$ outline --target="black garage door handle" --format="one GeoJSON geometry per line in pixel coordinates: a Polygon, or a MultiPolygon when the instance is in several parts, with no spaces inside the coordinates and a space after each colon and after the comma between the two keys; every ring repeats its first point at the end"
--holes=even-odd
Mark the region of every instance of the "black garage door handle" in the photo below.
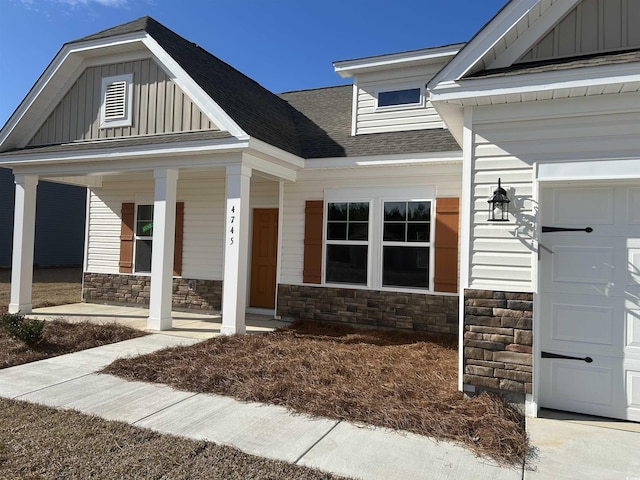
{"type": "Polygon", "coordinates": [[[583,361],[587,363],[592,363],[593,361],[594,360],[590,357],[586,357],[582,358],[580,357],[570,356],[546,352],[542,351],[544,352],[541,352],[541,357],[544,358],[565,359],[572,360],[576,360],[583,361]]]}
{"type": "Polygon", "coordinates": [[[590,227],[582,228],[573,228],[553,227],[543,226],[542,228],[542,232],[544,233],[557,232],[577,232],[582,231],[588,233],[590,233],[594,230],[590,227]]]}

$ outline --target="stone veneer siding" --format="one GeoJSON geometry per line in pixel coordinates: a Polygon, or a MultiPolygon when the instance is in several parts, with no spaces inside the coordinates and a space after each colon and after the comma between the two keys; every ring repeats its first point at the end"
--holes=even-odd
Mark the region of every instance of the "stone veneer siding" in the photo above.
{"type": "Polygon", "coordinates": [[[532,340],[533,294],[478,290],[464,290],[464,382],[465,386],[474,386],[476,392],[484,390],[499,392],[508,397],[516,396],[524,401],[524,393],[532,393],[532,340]]]}
{"type": "MultiPolygon", "coordinates": [[[[147,276],[115,274],[84,273],[83,297],[86,302],[149,305],[151,277],[147,276]]],[[[222,286],[222,281],[214,280],[194,280],[196,288],[189,290],[189,279],[183,278],[173,278],[173,287],[172,305],[176,308],[184,308],[200,310],[210,310],[217,311],[221,310],[222,286]]]]}
{"type": "Polygon", "coordinates": [[[278,285],[278,314],[287,319],[301,319],[347,323],[380,327],[389,327],[397,329],[409,329],[428,332],[454,335],[458,333],[458,296],[448,295],[424,294],[313,286],[282,285],[278,285]]]}

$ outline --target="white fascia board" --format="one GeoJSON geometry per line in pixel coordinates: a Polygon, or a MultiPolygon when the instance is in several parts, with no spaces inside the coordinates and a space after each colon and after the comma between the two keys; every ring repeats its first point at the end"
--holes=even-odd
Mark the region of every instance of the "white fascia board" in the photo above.
{"type": "Polygon", "coordinates": [[[306,160],[304,171],[328,169],[349,168],[383,166],[421,165],[451,163],[453,164],[462,162],[463,155],[462,151],[408,154],[363,156],[353,157],[335,157],[311,159],[306,160]]]}
{"type": "Polygon", "coordinates": [[[305,161],[304,159],[258,139],[251,137],[249,140],[249,148],[275,159],[277,159],[281,163],[291,168],[300,169],[305,167],[305,161]]]}
{"type": "Polygon", "coordinates": [[[640,82],[640,72],[637,63],[630,64],[612,65],[579,68],[561,71],[534,73],[499,77],[477,78],[441,83],[430,91],[432,103],[441,102],[455,102],[460,103],[466,99],[487,97],[501,95],[510,95],[575,88],[584,88],[609,85],[620,85],[630,82],[640,82]]]}
{"type": "Polygon", "coordinates": [[[102,176],[95,175],[91,176],[86,175],[82,176],[48,177],[41,178],[41,180],[50,181],[48,182],[63,184],[97,188],[102,187],[102,176]]]}
{"type": "MultiPolygon", "coordinates": [[[[96,150],[72,152],[28,153],[18,153],[14,156],[0,157],[0,167],[13,168],[29,165],[39,165],[67,163],[97,162],[107,160],[130,159],[140,160],[149,168],[149,159],[176,156],[191,156],[198,157],[209,154],[215,154],[223,152],[242,150],[248,148],[248,141],[232,138],[220,140],[205,140],[181,143],[179,145],[171,144],[142,145],[126,147],[109,147],[113,142],[106,140],[100,141],[106,146],[96,150]]],[[[183,160],[185,167],[190,163],[183,160]]]]}
{"type": "Polygon", "coordinates": [[[17,131],[18,126],[27,113],[31,111],[41,119],[49,104],[59,96],[61,91],[65,93],[77,77],[72,74],[79,69],[86,57],[86,52],[92,50],[119,47],[127,44],[131,44],[142,41],[143,33],[139,32],[108,39],[104,39],[78,43],[65,44],[50,63],[4,126],[0,132],[0,149],[7,148],[22,147],[29,139],[19,138],[11,140],[12,134],[17,131]],[[39,101],[46,101],[46,105],[42,105],[38,111],[33,110],[39,101]],[[43,100],[47,90],[51,90],[51,98],[43,100]],[[54,81],[58,76],[61,81],[54,85],[54,81]]]}
{"type": "Polygon", "coordinates": [[[214,123],[222,130],[226,130],[232,135],[240,139],[247,139],[250,137],[240,127],[186,72],[150,35],[146,35],[143,42],[150,50],[167,73],[172,79],[190,98],[210,120],[214,123]]]}
{"type": "Polygon", "coordinates": [[[477,64],[510,30],[524,16],[541,0],[512,0],[481,30],[475,36],[431,81],[430,85],[437,85],[442,82],[459,80],[477,64]]]}
{"type": "Polygon", "coordinates": [[[343,78],[347,78],[351,77],[355,74],[367,71],[372,71],[415,64],[425,64],[432,63],[443,58],[454,57],[464,45],[464,43],[399,53],[388,54],[351,60],[337,61],[333,63],[335,71],[343,78]]]}
{"type": "Polygon", "coordinates": [[[487,67],[490,68],[505,68],[512,65],[551,30],[567,13],[575,7],[580,0],[555,0],[553,4],[521,35],[500,55],[487,67]]]}
{"type": "Polygon", "coordinates": [[[242,159],[242,164],[249,167],[254,170],[256,170],[281,180],[295,182],[297,178],[297,170],[280,165],[274,163],[246,152],[243,152],[242,159]]]}

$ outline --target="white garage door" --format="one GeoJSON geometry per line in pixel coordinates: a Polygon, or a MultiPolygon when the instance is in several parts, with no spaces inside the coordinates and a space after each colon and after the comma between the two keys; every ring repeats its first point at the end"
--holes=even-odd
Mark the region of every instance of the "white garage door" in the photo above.
{"type": "Polygon", "coordinates": [[[540,295],[540,313],[536,316],[540,324],[542,358],[536,359],[540,374],[539,404],[544,407],[636,421],[640,421],[640,187],[631,185],[612,187],[561,187],[547,188],[542,191],[540,209],[543,228],[540,249],[541,274],[540,295]]]}

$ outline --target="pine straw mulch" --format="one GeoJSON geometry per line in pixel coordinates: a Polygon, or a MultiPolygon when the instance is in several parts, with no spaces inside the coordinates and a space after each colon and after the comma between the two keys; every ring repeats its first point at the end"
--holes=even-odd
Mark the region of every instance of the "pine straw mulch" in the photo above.
{"type": "Polygon", "coordinates": [[[170,348],[139,357],[117,360],[103,371],[129,379],[167,384],[181,390],[227,395],[243,401],[254,401],[284,406],[298,412],[408,431],[442,440],[454,441],[474,451],[477,455],[489,457],[502,464],[522,466],[527,456],[528,447],[524,417],[496,396],[485,393],[467,400],[457,389],[457,343],[455,338],[446,338],[414,333],[355,329],[351,327],[304,322],[268,334],[218,337],[187,347],[170,348]]]}
{"type": "Polygon", "coordinates": [[[240,480],[338,480],[342,477],[300,466],[249,455],[231,447],[217,445],[209,442],[185,439],[135,427],[121,422],[109,421],[70,411],[61,411],[38,405],[0,398],[0,479],[36,479],[40,480],[101,478],[105,479],[240,480]]]}
{"type": "Polygon", "coordinates": [[[100,324],[101,325],[85,322],[71,323],[60,320],[46,322],[43,335],[43,340],[33,348],[28,347],[20,341],[10,338],[4,329],[0,328],[0,369],[79,351],[99,346],[118,342],[146,335],[147,333],[114,323],[100,324]]]}

